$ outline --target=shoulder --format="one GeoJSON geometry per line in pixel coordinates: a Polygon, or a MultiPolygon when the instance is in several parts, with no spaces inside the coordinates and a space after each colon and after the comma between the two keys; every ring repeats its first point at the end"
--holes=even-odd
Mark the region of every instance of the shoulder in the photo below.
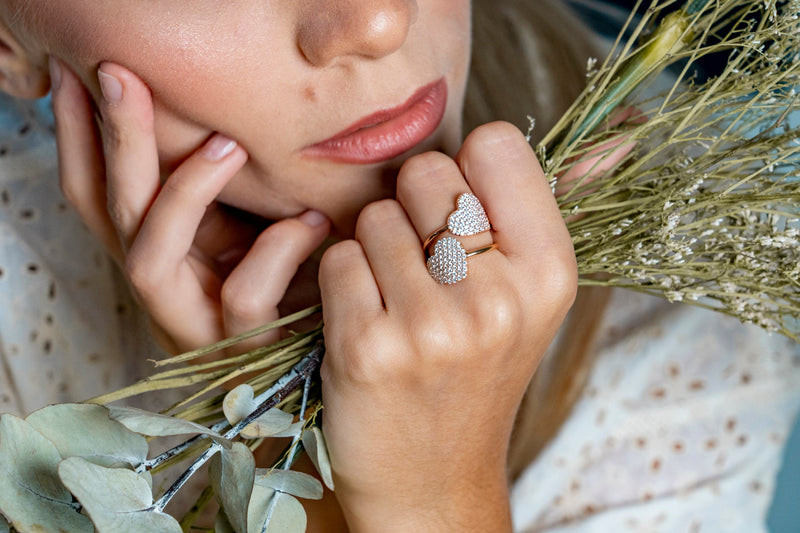
{"type": "Polygon", "coordinates": [[[599,357],[583,395],[568,421],[541,456],[524,473],[512,492],[516,524],[521,531],[637,531],[655,527],[664,531],[688,531],[703,525],[702,531],[757,531],[769,504],[783,446],[800,403],[800,345],[715,312],[624,291],[617,291],[609,307],[610,311],[599,338],[599,357]],[[703,520],[724,515],[732,518],[734,527],[703,520]]]}

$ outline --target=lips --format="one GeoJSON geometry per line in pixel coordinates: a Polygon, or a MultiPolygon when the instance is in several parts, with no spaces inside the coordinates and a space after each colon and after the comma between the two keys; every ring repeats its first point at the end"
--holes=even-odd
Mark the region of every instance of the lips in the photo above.
{"type": "Polygon", "coordinates": [[[303,149],[302,153],[307,157],[330,160],[336,162],[356,164],[366,164],[382,162],[400,155],[422,142],[434,132],[442,121],[447,101],[447,85],[445,79],[441,78],[437,81],[420,88],[404,103],[394,108],[379,111],[362,118],[347,128],[328,139],[303,149]]]}

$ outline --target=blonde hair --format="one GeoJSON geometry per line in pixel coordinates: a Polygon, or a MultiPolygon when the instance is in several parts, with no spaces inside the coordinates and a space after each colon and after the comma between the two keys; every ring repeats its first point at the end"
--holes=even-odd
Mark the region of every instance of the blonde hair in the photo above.
{"type": "MultiPolygon", "coordinates": [[[[535,118],[534,140],[548,131],[574,100],[586,84],[585,67],[588,58],[598,55],[589,38],[590,32],[557,0],[473,0],[473,42],[472,63],[464,113],[465,131],[492,120],[504,120],[514,123],[524,131],[528,126],[528,115],[535,118]]],[[[509,472],[512,480],[531,462],[555,435],[567,417],[583,389],[594,359],[592,345],[610,292],[603,288],[580,288],[574,307],[562,327],[559,337],[541,363],[529,387],[519,412],[509,452],[509,472]]]]}

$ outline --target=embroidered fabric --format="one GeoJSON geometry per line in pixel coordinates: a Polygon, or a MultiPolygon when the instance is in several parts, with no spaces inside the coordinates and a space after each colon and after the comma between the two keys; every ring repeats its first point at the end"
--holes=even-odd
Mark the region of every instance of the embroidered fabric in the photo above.
{"type": "Polygon", "coordinates": [[[145,376],[152,366],[145,361],[161,353],[149,339],[143,318],[131,301],[111,261],[65,201],[58,186],[57,161],[49,103],[46,99],[34,102],[16,101],[0,94],[0,303],[0,412],[26,414],[47,404],[82,400],[129,384],[133,379],[145,376]]]}
{"type": "Polygon", "coordinates": [[[613,295],[599,335],[599,355],[583,395],[559,433],[538,458],[522,473],[511,494],[515,529],[521,532],[697,532],[754,533],[766,530],[765,518],[781,463],[782,450],[800,406],[800,345],[721,314],[619,289],[613,295]]]}

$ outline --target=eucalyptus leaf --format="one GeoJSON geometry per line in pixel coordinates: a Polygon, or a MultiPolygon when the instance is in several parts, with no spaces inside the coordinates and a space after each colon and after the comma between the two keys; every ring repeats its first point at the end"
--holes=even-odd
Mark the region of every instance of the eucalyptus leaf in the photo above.
{"type": "Polygon", "coordinates": [[[0,516],[0,533],[9,533],[10,531],[10,525],[9,523],[1,513],[0,516]]]}
{"type": "Polygon", "coordinates": [[[269,533],[305,533],[307,522],[306,513],[301,503],[293,496],[257,485],[253,488],[253,494],[248,517],[249,528],[247,533],[261,533],[265,531],[269,533]],[[264,531],[264,523],[268,525],[264,531]]]}
{"type": "Polygon", "coordinates": [[[280,436],[288,429],[292,428],[293,424],[294,416],[283,411],[277,408],[272,408],[259,417],[252,423],[245,427],[241,434],[244,438],[254,438],[280,436]]]}
{"type": "MultiPolygon", "coordinates": [[[[276,408],[272,408],[246,427],[241,433],[245,438],[256,438],[276,436],[292,436],[283,434],[288,429],[292,428],[293,416],[276,408]]],[[[248,416],[260,406],[255,400],[254,388],[247,384],[242,384],[230,391],[226,396],[223,403],[223,411],[229,423],[233,426],[248,416]]]]}
{"type": "Polygon", "coordinates": [[[90,521],[72,506],[72,496],[57,476],[58,465],[62,458],[54,445],[25,421],[7,414],[0,417],[0,509],[17,530],[25,532],[32,531],[68,531],[72,533],[91,533],[93,529],[90,521]]]}
{"type": "Polygon", "coordinates": [[[248,415],[254,411],[257,406],[254,401],[254,391],[251,385],[245,384],[241,384],[226,394],[223,404],[223,411],[226,418],[232,426],[244,419],[248,415]]]}
{"type": "Polygon", "coordinates": [[[59,475],[62,481],[81,503],[92,520],[98,533],[140,532],[183,533],[179,523],[169,515],[152,508],[153,499],[149,483],[134,472],[124,468],[108,468],[94,464],[80,457],[70,457],[61,462],[58,469],[59,475]]]}
{"type": "Polygon", "coordinates": [[[221,506],[215,518],[214,529],[215,533],[235,533],[235,531],[221,506]]]}
{"type": "Polygon", "coordinates": [[[108,409],[102,406],[89,404],[61,404],[43,408],[29,415],[25,420],[54,444],[62,457],[82,457],[93,463],[103,466],[114,466],[123,465],[138,466],[146,459],[149,447],[145,438],[129,430],[119,423],[110,418],[108,409]]]}
{"type": "Polygon", "coordinates": [[[330,490],[334,490],[334,485],[331,467],[325,439],[321,428],[315,426],[308,429],[303,432],[302,440],[304,448],[325,484],[330,490]]]}
{"type": "Polygon", "coordinates": [[[301,420],[293,423],[282,431],[273,434],[270,436],[276,438],[283,437],[289,437],[294,438],[302,432],[305,425],[305,420],[301,420]]]}
{"type": "Polygon", "coordinates": [[[261,486],[302,498],[318,500],[323,497],[323,487],[319,480],[305,473],[289,470],[274,469],[272,470],[263,470],[259,469],[256,472],[255,484],[261,486]]]}
{"type": "Polygon", "coordinates": [[[255,460],[248,447],[237,441],[228,451],[224,449],[212,458],[209,464],[209,474],[211,483],[230,522],[237,533],[247,533],[248,508],[253,488],[255,472],[255,460]]]}
{"type": "Polygon", "coordinates": [[[231,442],[218,433],[202,425],[175,417],[167,416],[131,407],[108,406],[110,418],[120,423],[128,429],[141,435],[157,437],[196,434],[204,434],[226,447],[230,447],[231,442]]]}

